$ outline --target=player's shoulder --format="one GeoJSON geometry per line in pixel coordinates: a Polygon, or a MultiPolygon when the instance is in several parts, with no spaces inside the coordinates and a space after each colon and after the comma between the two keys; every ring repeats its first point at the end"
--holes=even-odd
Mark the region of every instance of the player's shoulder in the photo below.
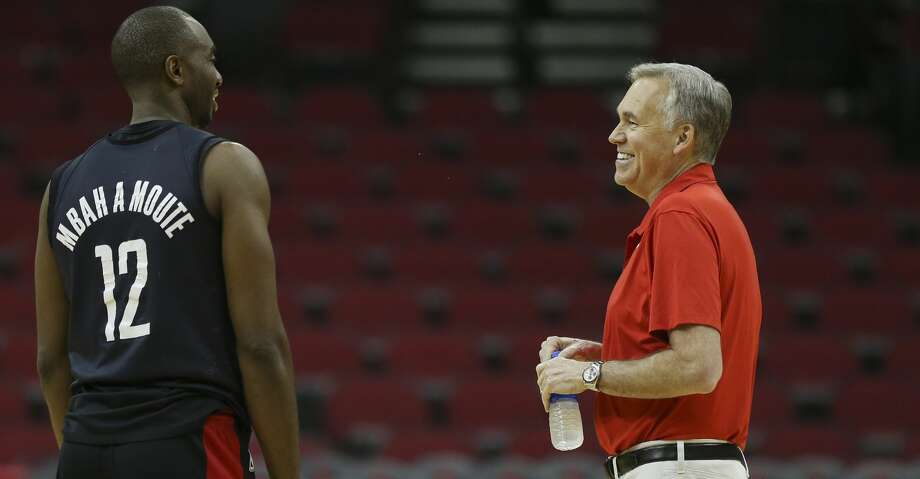
{"type": "Polygon", "coordinates": [[[263,172],[260,160],[253,151],[246,146],[238,142],[226,140],[218,143],[209,150],[205,158],[205,171],[217,172],[227,170],[237,174],[258,173],[263,172]]]}
{"type": "Polygon", "coordinates": [[[245,161],[247,159],[258,159],[254,152],[249,148],[243,144],[235,141],[227,140],[218,142],[212,149],[210,153],[221,157],[225,157],[241,161],[245,161]]]}
{"type": "Polygon", "coordinates": [[[260,185],[266,182],[266,175],[259,159],[254,152],[244,145],[234,141],[221,141],[212,147],[205,156],[203,168],[203,182],[208,183],[218,183],[238,186],[251,186],[255,183],[260,185]]]}

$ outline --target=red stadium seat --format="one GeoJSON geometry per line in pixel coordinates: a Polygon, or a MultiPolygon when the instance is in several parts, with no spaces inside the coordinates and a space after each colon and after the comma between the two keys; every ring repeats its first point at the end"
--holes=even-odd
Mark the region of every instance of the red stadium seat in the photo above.
{"type": "Polygon", "coordinates": [[[325,201],[330,202],[341,201],[342,198],[357,199],[370,199],[370,190],[367,178],[367,172],[355,169],[352,165],[337,163],[328,163],[310,162],[312,163],[298,165],[291,168],[288,178],[283,187],[290,196],[313,202],[325,201]]]}
{"type": "Polygon", "coordinates": [[[471,428],[503,428],[514,429],[531,424],[538,424],[546,420],[546,414],[542,407],[535,377],[524,380],[517,380],[509,378],[474,380],[460,383],[451,401],[451,419],[453,424],[471,428]]]}
{"type": "Polygon", "coordinates": [[[793,411],[788,392],[785,386],[759,373],[755,380],[750,423],[756,427],[767,427],[791,420],[793,411]]]}
{"type": "Polygon", "coordinates": [[[285,36],[289,47],[306,55],[319,54],[325,51],[332,51],[352,56],[359,55],[370,56],[383,44],[382,37],[385,30],[387,9],[378,2],[358,1],[352,0],[345,2],[316,2],[296,7],[286,17],[285,36]]]}
{"type": "Polygon", "coordinates": [[[477,195],[479,187],[478,176],[473,170],[458,165],[445,163],[421,163],[413,166],[409,165],[399,169],[396,184],[396,192],[400,198],[420,202],[443,201],[460,202],[467,201],[477,195]]]}
{"type": "Polygon", "coordinates": [[[881,251],[880,258],[880,274],[886,281],[893,285],[914,287],[920,284],[918,280],[918,273],[920,273],[920,250],[904,248],[895,248],[881,251]]]}
{"type": "Polygon", "coordinates": [[[328,422],[335,432],[346,432],[357,425],[378,425],[387,426],[394,430],[400,430],[404,428],[421,427],[427,425],[427,413],[425,404],[413,384],[389,378],[346,381],[338,385],[328,401],[328,422]]]}
{"type": "Polygon", "coordinates": [[[381,453],[386,457],[405,461],[418,460],[425,456],[436,454],[462,454],[471,455],[475,453],[472,439],[467,431],[459,430],[442,429],[436,430],[399,428],[391,437],[381,453]]]}
{"type": "Polygon", "coordinates": [[[920,425],[920,416],[910,412],[920,399],[920,390],[916,383],[899,379],[866,379],[857,381],[848,382],[841,387],[834,415],[843,423],[862,430],[916,430],[920,425]]]}
{"type": "Polygon", "coordinates": [[[544,88],[536,91],[527,98],[525,104],[525,118],[532,126],[563,128],[584,133],[589,136],[593,133],[598,136],[609,133],[616,124],[616,115],[602,96],[582,89],[560,89],[544,88]]]}
{"type": "Polygon", "coordinates": [[[755,127],[748,128],[741,125],[733,125],[724,139],[717,156],[718,171],[724,166],[735,165],[742,165],[746,167],[762,167],[769,166],[777,161],[778,157],[775,146],[771,143],[769,135],[765,135],[762,130],[755,127]]]}
{"type": "Polygon", "coordinates": [[[765,457],[787,458],[809,456],[853,457],[857,453],[856,438],[841,429],[824,425],[775,425],[768,430],[766,438],[759,451],[765,457]]]}
{"type": "Polygon", "coordinates": [[[515,249],[510,253],[508,263],[510,277],[520,284],[525,285],[548,285],[571,286],[597,283],[597,277],[594,262],[595,258],[591,251],[577,245],[571,245],[537,242],[528,242],[515,249]]]}
{"type": "Polygon", "coordinates": [[[377,244],[393,244],[421,239],[421,231],[411,209],[400,205],[367,203],[362,205],[355,205],[342,208],[336,239],[348,243],[377,244]]]}
{"type": "Polygon", "coordinates": [[[778,205],[806,206],[811,207],[831,204],[834,198],[833,194],[832,179],[828,176],[826,166],[810,165],[780,165],[759,168],[756,175],[751,175],[749,196],[753,199],[766,198],[772,198],[774,208],[778,205]]]}
{"type": "Polygon", "coordinates": [[[748,3],[740,4],[718,0],[711,0],[700,3],[698,8],[690,12],[679,12],[669,8],[659,26],[660,36],[658,43],[657,56],[665,58],[703,59],[717,57],[720,64],[730,63],[745,64],[755,55],[758,43],[758,27],[762,13],[759,6],[748,3]],[[732,40],[726,42],[726,37],[732,40]]]}
{"type": "Polygon", "coordinates": [[[781,285],[786,288],[812,288],[828,283],[833,284],[845,281],[846,275],[844,266],[833,250],[825,246],[815,247],[762,249],[756,252],[758,260],[758,268],[762,286],[781,285]]]}
{"type": "Polygon", "coordinates": [[[360,332],[364,334],[373,334],[397,331],[405,333],[414,329],[421,330],[424,326],[420,309],[413,292],[404,288],[379,286],[381,287],[369,287],[353,288],[341,291],[331,310],[331,319],[341,331],[360,332]]]}
{"type": "MultiPolygon", "coordinates": [[[[743,124],[751,128],[779,128],[795,130],[807,129],[811,130],[824,126],[828,120],[822,100],[818,95],[783,91],[760,90],[754,93],[740,105],[738,117],[743,124]]],[[[735,134],[733,129],[729,136],[735,134]]]]}
{"type": "Polygon", "coordinates": [[[528,203],[576,203],[588,205],[601,203],[606,199],[609,189],[608,185],[609,175],[599,175],[595,169],[584,170],[561,167],[536,167],[528,168],[522,182],[521,195],[522,200],[528,203]]]}
{"type": "Polygon", "coordinates": [[[10,284],[0,283],[0,302],[3,306],[3,310],[0,313],[0,335],[5,330],[9,333],[20,333],[23,326],[33,326],[35,319],[35,308],[34,295],[31,286],[23,287],[10,284]]]}
{"type": "Polygon", "coordinates": [[[889,357],[886,369],[888,373],[886,377],[902,378],[911,381],[915,376],[917,371],[920,370],[920,355],[917,350],[917,335],[900,336],[893,349],[889,357]]]}
{"type": "MultiPolygon", "coordinates": [[[[382,112],[377,102],[364,87],[329,87],[309,90],[302,95],[292,107],[292,113],[295,120],[315,126],[358,127],[379,127],[383,125],[384,119],[382,112]]],[[[354,36],[354,32],[345,32],[346,36],[354,36]]],[[[343,25],[337,25],[336,29],[343,29],[343,25]]],[[[352,15],[350,11],[346,13],[342,11],[347,15],[352,15]]]]}
{"type": "Polygon", "coordinates": [[[10,333],[3,336],[2,346],[0,346],[0,363],[7,378],[22,380],[24,381],[37,379],[37,341],[34,335],[20,333],[16,334],[10,333]]]}
{"type": "Polygon", "coordinates": [[[861,168],[867,160],[877,164],[884,164],[890,161],[891,154],[889,146],[883,140],[878,133],[864,127],[851,127],[849,128],[834,128],[826,131],[812,132],[805,136],[805,140],[803,155],[806,160],[813,163],[831,164],[836,166],[843,165],[850,165],[861,168]]]}
{"type": "Polygon", "coordinates": [[[761,353],[759,360],[760,371],[764,377],[779,381],[799,382],[804,381],[821,383],[854,376],[858,369],[857,357],[850,350],[850,345],[842,338],[823,335],[801,334],[785,334],[762,338],[761,353]]]}
{"type": "Polygon", "coordinates": [[[888,217],[874,209],[833,209],[825,211],[814,212],[811,216],[811,224],[814,230],[815,241],[821,244],[831,244],[844,245],[852,247],[880,246],[891,247],[895,245],[896,240],[894,232],[888,217]]]}
{"type": "MultiPolygon", "coordinates": [[[[307,163],[315,158],[313,138],[306,129],[295,128],[265,127],[261,125],[247,125],[244,133],[237,139],[251,149],[260,159],[270,175],[274,166],[284,166],[289,167],[293,165],[307,163]]],[[[215,126],[218,130],[225,124],[219,120],[215,120],[215,126]]],[[[218,118],[221,112],[217,114],[218,118]]]]}
{"type": "Polygon", "coordinates": [[[103,129],[86,125],[54,123],[48,123],[41,128],[22,130],[22,134],[16,147],[16,158],[22,166],[33,166],[37,163],[48,163],[55,166],[59,165],[80,155],[107,132],[103,129]],[[50,137],[54,137],[56,141],[46,141],[50,137]]]}
{"type": "Polygon", "coordinates": [[[427,376],[448,377],[459,377],[482,374],[483,363],[479,355],[476,337],[472,335],[433,333],[402,334],[395,338],[391,344],[389,356],[391,373],[401,377],[423,377],[427,376]]]}
{"type": "Polygon", "coordinates": [[[548,138],[544,131],[536,128],[517,128],[513,129],[504,129],[486,130],[479,132],[472,145],[472,151],[468,156],[474,164],[494,166],[519,165],[530,167],[540,164],[547,164],[551,162],[552,155],[547,143],[548,138]]]}
{"type": "Polygon", "coordinates": [[[345,377],[359,373],[361,369],[358,338],[333,332],[319,331],[314,328],[295,327],[288,329],[288,336],[295,370],[298,375],[332,375],[338,377],[345,377]]]}
{"type": "Polygon", "coordinates": [[[583,218],[579,230],[579,237],[585,241],[600,248],[609,249],[620,249],[625,246],[627,237],[632,230],[639,226],[647,210],[646,206],[639,200],[635,204],[622,206],[602,206],[586,207],[582,209],[583,218]]]}
{"type": "Polygon", "coordinates": [[[277,266],[279,277],[303,283],[329,283],[358,280],[361,276],[360,251],[353,246],[345,245],[312,244],[300,242],[276,243],[277,266]]]}
{"type": "MultiPolygon", "coordinates": [[[[15,88],[6,88],[0,89],[0,104],[5,105],[0,111],[0,124],[23,126],[32,126],[52,122],[61,118],[62,108],[61,98],[54,92],[50,92],[44,88],[19,86],[15,88]]],[[[47,132],[42,132],[42,137],[47,139],[47,132]]]]}
{"type": "Polygon", "coordinates": [[[482,280],[481,262],[484,252],[468,246],[462,243],[448,242],[430,243],[422,243],[402,248],[396,253],[395,259],[396,267],[401,281],[405,283],[423,285],[468,285],[482,280]]]}
{"type": "Polygon", "coordinates": [[[275,111],[273,107],[273,99],[263,92],[257,89],[240,87],[222,87],[217,100],[219,107],[214,116],[214,127],[220,127],[227,125],[233,125],[251,127],[257,127],[261,125],[271,125],[275,119],[275,111]]]}
{"type": "Polygon", "coordinates": [[[541,322],[534,298],[536,291],[522,289],[502,287],[480,287],[474,288],[454,289],[454,295],[452,317],[453,323],[464,327],[485,332],[505,332],[523,329],[528,330],[539,327],[541,322]]]}
{"type": "MultiPolygon", "coordinates": [[[[0,397],[0,421],[5,425],[17,424],[25,421],[27,412],[26,392],[25,383],[17,379],[11,380],[0,380],[0,384],[5,392],[0,397]]],[[[0,369],[0,376],[3,375],[3,369],[0,369]]]]}
{"type": "Polygon", "coordinates": [[[428,128],[468,128],[472,126],[483,129],[496,127],[502,124],[503,120],[496,108],[495,100],[493,92],[487,90],[471,89],[434,89],[425,91],[421,108],[415,120],[416,125],[428,128]]]}
{"type": "Polygon", "coordinates": [[[572,297],[571,322],[588,331],[594,332],[591,337],[600,338],[602,334],[607,310],[608,303],[614,287],[614,283],[606,284],[600,281],[596,286],[588,287],[581,287],[576,290],[572,297]]]}
{"type": "Polygon", "coordinates": [[[0,465],[0,479],[27,479],[31,477],[28,466],[11,464],[9,465],[0,465]]]}
{"type": "Polygon", "coordinates": [[[85,91],[80,93],[81,121],[85,122],[90,125],[97,125],[104,130],[98,132],[99,137],[103,134],[105,129],[114,130],[130,123],[132,112],[132,105],[130,99],[125,92],[117,88],[95,89],[85,91]]]}
{"type": "Polygon", "coordinates": [[[56,455],[58,450],[54,435],[50,424],[32,425],[5,424],[0,433],[0,464],[25,463],[32,463],[45,460],[56,455]]]}
{"type": "Polygon", "coordinates": [[[343,155],[343,161],[347,163],[356,162],[371,164],[384,164],[405,166],[410,168],[426,163],[429,158],[429,149],[423,137],[409,130],[379,128],[383,125],[377,123],[373,123],[374,128],[355,134],[343,155]]]}
{"type": "Polygon", "coordinates": [[[271,215],[269,224],[269,228],[271,236],[274,241],[282,241],[298,239],[302,239],[310,234],[307,218],[307,208],[302,202],[295,200],[290,200],[286,201],[274,201],[271,207],[271,215]]]}
{"type": "Polygon", "coordinates": [[[454,230],[457,239],[467,241],[473,244],[495,245],[499,244],[512,245],[517,242],[537,238],[537,231],[535,214],[524,208],[512,205],[502,204],[468,202],[458,206],[454,211],[454,230]]]}
{"type": "Polygon", "coordinates": [[[897,336],[917,330],[916,325],[912,323],[912,313],[908,298],[903,292],[886,289],[844,289],[831,291],[824,295],[823,323],[828,330],[844,333],[860,333],[872,335],[888,335],[897,336]]]}

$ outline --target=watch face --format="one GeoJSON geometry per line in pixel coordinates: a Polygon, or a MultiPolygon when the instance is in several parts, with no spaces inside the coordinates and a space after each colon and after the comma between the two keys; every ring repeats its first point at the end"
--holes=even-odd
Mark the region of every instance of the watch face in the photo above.
{"type": "Polygon", "coordinates": [[[583,379],[585,382],[592,383],[596,380],[599,374],[599,369],[596,365],[592,364],[591,366],[584,370],[583,375],[583,379]]]}

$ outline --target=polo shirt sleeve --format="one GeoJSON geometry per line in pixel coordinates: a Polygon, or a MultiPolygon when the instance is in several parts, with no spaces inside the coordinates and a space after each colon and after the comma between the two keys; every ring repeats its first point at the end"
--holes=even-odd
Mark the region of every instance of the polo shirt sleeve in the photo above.
{"type": "Polygon", "coordinates": [[[649,333],[665,340],[668,332],[681,325],[696,324],[710,326],[721,332],[721,305],[719,259],[715,240],[700,218],[690,213],[677,211],[660,213],[650,228],[652,255],[649,312],[649,333]]]}

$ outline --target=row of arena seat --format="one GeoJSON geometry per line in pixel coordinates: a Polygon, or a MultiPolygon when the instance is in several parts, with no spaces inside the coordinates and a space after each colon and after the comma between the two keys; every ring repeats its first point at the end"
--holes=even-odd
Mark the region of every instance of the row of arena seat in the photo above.
{"type": "MultiPolygon", "coordinates": [[[[283,316],[293,324],[307,324],[383,331],[396,326],[415,331],[441,328],[450,332],[461,326],[502,330],[559,326],[565,328],[597,325],[603,317],[613,279],[581,284],[582,278],[572,278],[572,282],[527,283],[523,281],[477,281],[475,268],[468,268],[469,281],[445,276],[446,272],[463,269],[465,256],[414,275],[414,281],[382,282],[378,280],[330,282],[331,273],[313,267],[312,274],[317,274],[317,281],[304,283],[281,276],[279,301],[283,316]],[[365,310],[374,311],[374,321],[369,321],[364,315],[365,310]]],[[[766,331],[820,335],[830,333],[893,336],[920,333],[920,290],[876,288],[777,289],[771,287],[764,291],[765,318],[762,327],[766,331]]],[[[34,316],[31,287],[3,285],[0,289],[0,299],[4,300],[3,324],[0,331],[15,332],[32,323],[34,316]]],[[[539,274],[540,261],[521,262],[539,274]]],[[[283,255],[282,268],[294,259],[283,255]]]]}

